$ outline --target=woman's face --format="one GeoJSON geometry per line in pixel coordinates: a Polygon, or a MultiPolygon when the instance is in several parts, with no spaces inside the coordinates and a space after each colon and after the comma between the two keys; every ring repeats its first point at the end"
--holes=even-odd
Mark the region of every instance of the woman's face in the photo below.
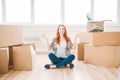
{"type": "Polygon", "coordinates": [[[60,26],[59,29],[59,31],[60,35],[64,35],[65,31],[65,27],[64,26],[60,26]]]}

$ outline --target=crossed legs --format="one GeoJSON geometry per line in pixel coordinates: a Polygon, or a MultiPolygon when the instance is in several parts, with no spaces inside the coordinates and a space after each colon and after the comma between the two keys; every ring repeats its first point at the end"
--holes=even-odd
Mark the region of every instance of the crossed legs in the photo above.
{"type": "MultiPolygon", "coordinates": [[[[57,67],[58,68],[62,66],[66,65],[70,63],[74,60],[75,56],[72,54],[70,55],[66,58],[58,58],[55,54],[51,53],[47,56],[49,56],[49,58],[54,65],[49,66],[52,68],[56,68],[57,67]]],[[[73,64],[69,65],[73,67],[73,64]]]]}

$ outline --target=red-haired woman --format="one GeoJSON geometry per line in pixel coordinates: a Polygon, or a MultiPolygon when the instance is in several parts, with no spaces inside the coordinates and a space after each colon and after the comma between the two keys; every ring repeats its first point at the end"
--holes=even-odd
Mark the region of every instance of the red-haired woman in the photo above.
{"type": "Polygon", "coordinates": [[[52,49],[52,50],[51,54],[50,52],[48,56],[51,61],[53,64],[46,64],[45,67],[47,69],[54,68],[58,68],[63,66],[71,68],[75,67],[74,66],[74,64],[70,63],[74,60],[75,56],[74,55],[70,53],[71,48],[72,50],[73,44],[71,42],[70,38],[68,37],[66,27],[63,25],[59,25],[57,29],[56,36],[53,40],[50,46],[48,40],[48,39],[45,35],[43,36],[47,41],[48,46],[48,50],[52,49]]]}

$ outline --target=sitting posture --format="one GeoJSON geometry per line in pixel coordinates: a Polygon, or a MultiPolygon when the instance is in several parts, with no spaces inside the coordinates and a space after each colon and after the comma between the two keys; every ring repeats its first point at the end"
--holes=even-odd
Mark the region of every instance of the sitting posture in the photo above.
{"type": "Polygon", "coordinates": [[[49,50],[53,49],[52,50],[51,54],[50,52],[48,56],[50,60],[52,63],[53,64],[47,64],[44,66],[46,69],[55,68],[59,68],[64,66],[65,67],[73,68],[74,66],[74,64],[72,64],[73,59],[74,61],[75,56],[74,55],[70,53],[71,48],[72,50],[73,44],[72,45],[71,41],[67,34],[66,27],[63,25],[59,25],[57,29],[56,36],[53,40],[51,44],[49,45],[48,39],[44,34],[43,36],[46,40],[47,41],[48,49],[49,50]]]}

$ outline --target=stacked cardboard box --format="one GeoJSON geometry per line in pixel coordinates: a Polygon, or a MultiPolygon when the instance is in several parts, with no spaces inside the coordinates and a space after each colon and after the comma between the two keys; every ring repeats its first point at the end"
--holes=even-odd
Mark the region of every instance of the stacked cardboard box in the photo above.
{"type": "Polygon", "coordinates": [[[24,43],[23,42],[23,37],[22,26],[20,25],[11,25],[3,24],[5,25],[0,25],[0,47],[4,47],[16,45],[24,43]]]}
{"type": "Polygon", "coordinates": [[[100,65],[112,67],[118,67],[120,64],[120,46],[95,46],[91,44],[85,44],[85,48],[84,61],[87,63],[97,64],[100,65]]]}
{"type": "Polygon", "coordinates": [[[95,32],[93,33],[80,33],[80,42],[89,43],[95,45],[103,46],[106,45],[104,46],[109,45],[120,45],[120,32],[95,32]]]}
{"type": "Polygon", "coordinates": [[[15,70],[32,70],[33,64],[34,61],[32,61],[36,59],[34,59],[35,57],[34,58],[35,54],[34,55],[32,54],[36,52],[35,51],[33,43],[30,44],[29,42],[29,44],[28,43],[17,45],[9,46],[9,55],[10,59],[9,60],[9,64],[10,68],[13,68],[15,70]]]}
{"type": "Polygon", "coordinates": [[[0,59],[0,72],[5,73],[3,72],[8,72],[9,67],[10,68],[13,68],[13,66],[15,70],[31,70],[32,68],[32,54],[34,50],[31,47],[31,45],[34,46],[35,49],[35,44],[33,43],[27,43],[27,44],[25,43],[24,45],[23,41],[24,43],[23,38],[23,32],[22,25],[15,25],[9,24],[11,25],[5,24],[1,24],[3,25],[0,25],[0,54],[1,52],[0,59]],[[1,50],[1,48],[3,48],[4,47],[8,47],[8,49],[6,50],[1,50]]]}
{"type": "Polygon", "coordinates": [[[5,48],[0,48],[0,73],[7,73],[9,69],[8,70],[9,60],[9,51],[7,47],[5,48]]]}
{"type": "Polygon", "coordinates": [[[83,32],[84,33],[79,33],[80,43],[78,45],[78,60],[83,60],[87,63],[100,65],[112,67],[118,67],[120,63],[120,56],[119,58],[120,54],[120,32],[91,32],[90,31],[92,27],[92,26],[97,25],[95,24],[101,25],[102,29],[102,31],[104,31],[104,21],[90,21],[89,23],[88,21],[87,30],[88,32],[87,33],[83,32]]]}
{"type": "Polygon", "coordinates": [[[35,52],[34,51],[33,47],[29,45],[20,45],[18,46],[14,46],[12,47],[13,55],[13,63],[14,65],[13,66],[14,70],[32,70],[33,64],[32,65],[33,60],[33,56],[35,52]]]}
{"type": "Polygon", "coordinates": [[[78,55],[77,53],[78,57],[77,55],[78,60],[84,60],[84,47],[85,43],[81,42],[79,43],[77,48],[79,49],[77,49],[78,53],[77,51],[78,55]]]}
{"type": "MultiPolygon", "coordinates": [[[[7,60],[2,60],[1,59],[2,63],[6,63],[6,61],[10,62],[8,63],[10,68],[11,65],[13,65],[12,56],[11,47],[10,46],[22,44],[23,42],[23,38],[22,25],[19,25],[15,24],[17,25],[9,24],[0,24],[0,48],[8,47],[8,51],[7,49],[8,52],[6,53],[10,53],[8,55],[9,58],[3,58],[7,60]]],[[[0,65],[5,67],[5,68],[9,66],[7,64],[6,66],[2,64],[0,65]]],[[[4,55],[6,54],[2,55],[0,56],[2,57],[6,56],[4,55]]]]}
{"type": "Polygon", "coordinates": [[[92,33],[80,32],[82,33],[79,33],[80,42],[87,43],[91,43],[92,41],[92,33]]]}
{"type": "Polygon", "coordinates": [[[24,45],[28,46],[32,46],[35,51],[36,51],[36,46],[34,42],[23,42],[25,43],[21,44],[21,46],[24,45]]]}
{"type": "Polygon", "coordinates": [[[95,29],[99,28],[101,30],[98,32],[104,32],[104,21],[89,21],[87,24],[87,32],[91,32],[94,28],[95,29]]]}
{"type": "MultiPolygon", "coordinates": [[[[87,63],[100,65],[112,67],[118,67],[120,63],[120,57],[117,56],[120,56],[120,32],[98,32],[94,33],[85,33],[90,36],[86,38],[83,39],[85,39],[89,38],[90,39],[89,44],[85,44],[84,49],[84,61],[87,63]]],[[[85,35],[84,37],[86,37],[85,35]]]]}
{"type": "Polygon", "coordinates": [[[12,46],[9,46],[9,68],[12,68],[13,66],[13,57],[12,46]]]}

